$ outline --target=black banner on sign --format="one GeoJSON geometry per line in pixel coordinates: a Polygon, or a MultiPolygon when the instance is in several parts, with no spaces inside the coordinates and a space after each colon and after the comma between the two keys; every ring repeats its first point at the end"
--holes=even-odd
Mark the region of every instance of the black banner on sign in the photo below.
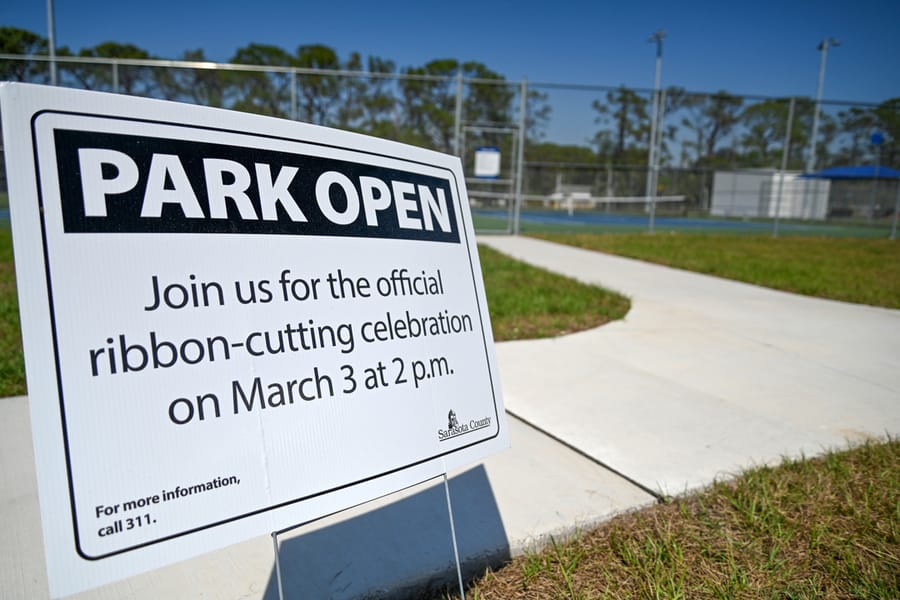
{"type": "Polygon", "coordinates": [[[66,233],[220,233],[314,235],[387,238],[459,243],[460,239],[450,179],[329,158],[185,140],[69,130],[54,131],[64,228],[66,233]]]}

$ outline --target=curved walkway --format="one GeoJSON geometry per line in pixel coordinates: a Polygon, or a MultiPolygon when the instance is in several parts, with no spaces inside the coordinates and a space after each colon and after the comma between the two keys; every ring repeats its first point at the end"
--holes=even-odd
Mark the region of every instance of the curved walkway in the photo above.
{"type": "Polygon", "coordinates": [[[479,241],[526,262],[622,293],[632,298],[632,309],[623,321],[562,338],[499,344],[498,350],[506,407],[511,412],[651,490],[673,495],[703,485],[746,467],[837,446],[875,436],[900,433],[900,311],[811,298],[523,237],[484,237],[479,241]]]}

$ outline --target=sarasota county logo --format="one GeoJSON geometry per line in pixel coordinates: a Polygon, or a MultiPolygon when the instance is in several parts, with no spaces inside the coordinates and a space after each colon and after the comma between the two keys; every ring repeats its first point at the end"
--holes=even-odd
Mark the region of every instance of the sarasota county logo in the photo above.
{"type": "Polygon", "coordinates": [[[493,419],[489,416],[479,419],[472,419],[467,422],[460,423],[455,410],[451,409],[447,415],[447,429],[438,429],[438,437],[441,442],[449,440],[459,436],[474,432],[490,426],[493,419]]]}

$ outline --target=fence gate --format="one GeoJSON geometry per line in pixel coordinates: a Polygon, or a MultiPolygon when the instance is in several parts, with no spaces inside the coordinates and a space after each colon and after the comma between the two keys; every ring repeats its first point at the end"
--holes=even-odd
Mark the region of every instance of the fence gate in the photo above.
{"type": "Polygon", "coordinates": [[[518,151],[519,129],[513,126],[493,125],[462,125],[459,151],[466,175],[466,182],[475,228],[478,233],[513,233],[518,229],[515,225],[517,213],[516,179],[520,155],[518,151]]]}

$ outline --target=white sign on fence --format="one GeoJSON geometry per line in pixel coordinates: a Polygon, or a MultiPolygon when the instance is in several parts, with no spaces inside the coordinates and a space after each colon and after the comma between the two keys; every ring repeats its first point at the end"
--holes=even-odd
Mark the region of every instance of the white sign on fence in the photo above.
{"type": "Polygon", "coordinates": [[[507,446],[506,428],[487,309],[463,176],[458,158],[381,140],[314,126],[196,106],[22,84],[3,84],[0,90],[23,338],[49,579],[54,596],[71,593],[340,510],[437,475],[507,446]]]}
{"type": "Polygon", "coordinates": [[[484,178],[497,178],[501,170],[501,156],[500,149],[496,147],[478,147],[475,152],[474,176],[484,178]]]}

